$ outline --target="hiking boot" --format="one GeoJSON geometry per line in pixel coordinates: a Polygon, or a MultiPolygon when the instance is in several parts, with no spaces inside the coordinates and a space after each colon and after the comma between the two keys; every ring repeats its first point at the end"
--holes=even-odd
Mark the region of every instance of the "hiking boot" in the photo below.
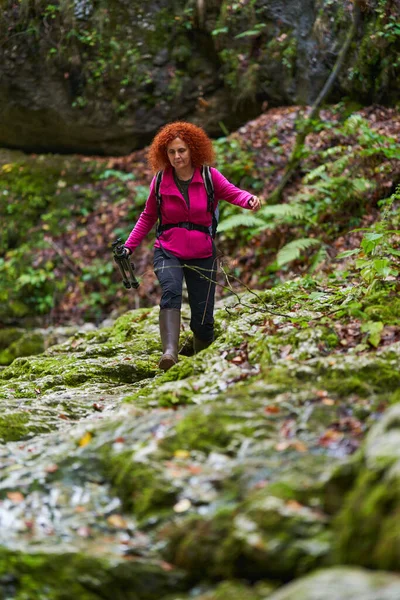
{"type": "Polygon", "coordinates": [[[160,309],[159,322],[163,354],[159,362],[159,368],[166,371],[178,362],[178,348],[180,329],[180,319],[181,313],[180,309],[160,309]]]}
{"type": "Polygon", "coordinates": [[[194,335],[193,338],[193,346],[194,352],[195,354],[205,349],[210,346],[213,341],[213,339],[206,341],[205,340],[201,340],[194,335]]]}

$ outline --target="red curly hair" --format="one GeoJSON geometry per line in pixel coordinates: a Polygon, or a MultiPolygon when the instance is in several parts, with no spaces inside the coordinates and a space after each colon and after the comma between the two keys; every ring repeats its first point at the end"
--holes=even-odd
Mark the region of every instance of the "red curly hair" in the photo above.
{"type": "Polygon", "coordinates": [[[199,167],[205,164],[211,165],[215,159],[215,155],[211,140],[207,135],[202,128],[187,122],[177,121],[166,125],[157,133],[152,143],[148,152],[148,161],[150,166],[154,172],[165,169],[170,163],[167,153],[167,147],[172,141],[178,137],[186,143],[190,151],[192,163],[194,167],[199,167]]]}

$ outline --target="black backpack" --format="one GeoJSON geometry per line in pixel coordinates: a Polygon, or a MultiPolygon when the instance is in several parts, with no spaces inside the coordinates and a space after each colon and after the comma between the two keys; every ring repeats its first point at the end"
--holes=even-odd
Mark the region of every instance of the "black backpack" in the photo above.
{"type": "Polygon", "coordinates": [[[159,237],[162,232],[175,227],[179,227],[191,230],[197,230],[209,234],[213,239],[215,237],[217,229],[219,212],[218,207],[214,210],[214,189],[210,167],[208,166],[201,166],[201,172],[207,195],[207,212],[212,213],[212,223],[209,228],[189,222],[181,222],[174,224],[162,225],[161,218],[161,198],[160,188],[163,175],[163,171],[158,171],[156,175],[155,192],[157,204],[158,216],[157,237],[159,237]]]}

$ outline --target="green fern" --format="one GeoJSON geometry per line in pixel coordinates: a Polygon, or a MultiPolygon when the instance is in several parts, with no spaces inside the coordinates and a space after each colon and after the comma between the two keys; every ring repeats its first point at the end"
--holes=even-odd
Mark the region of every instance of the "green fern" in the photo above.
{"type": "Polygon", "coordinates": [[[300,257],[301,252],[309,248],[321,244],[320,240],[313,238],[302,238],[293,241],[287,244],[278,252],[276,261],[279,268],[280,267],[300,257]]]}
{"type": "Polygon", "coordinates": [[[283,219],[290,218],[303,218],[305,215],[305,211],[304,207],[299,203],[292,203],[288,204],[271,205],[265,206],[260,209],[257,214],[260,216],[268,218],[275,217],[283,219]]]}
{"type": "Polygon", "coordinates": [[[256,216],[252,214],[244,213],[240,213],[228,217],[219,223],[218,228],[218,232],[224,232],[244,226],[245,227],[259,227],[265,224],[263,220],[256,216]]]}

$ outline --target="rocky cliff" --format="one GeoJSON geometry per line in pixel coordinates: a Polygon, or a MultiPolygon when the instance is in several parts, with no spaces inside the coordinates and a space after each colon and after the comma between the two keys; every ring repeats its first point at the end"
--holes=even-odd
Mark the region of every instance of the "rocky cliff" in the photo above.
{"type": "MultiPolygon", "coordinates": [[[[232,128],[260,113],[262,106],[311,102],[316,97],[334,64],[352,19],[353,2],[336,3],[331,0],[243,0],[236,2],[218,0],[177,2],[173,0],[161,0],[144,3],[133,0],[113,0],[107,3],[80,0],[49,3],[45,0],[1,0],[0,87],[0,146],[35,151],[124,154],[147,143],[162,124],[173,119],[187,119],[203,125],[210,134],[221,134],[221,127],[232,128]]],[[[399,38],[395,3],[390,0],[372,0],[365,4],[356,38],[331,100],[346,95],[366,103],[395,101],[399,91],[396,43],[399,38]]]]}

